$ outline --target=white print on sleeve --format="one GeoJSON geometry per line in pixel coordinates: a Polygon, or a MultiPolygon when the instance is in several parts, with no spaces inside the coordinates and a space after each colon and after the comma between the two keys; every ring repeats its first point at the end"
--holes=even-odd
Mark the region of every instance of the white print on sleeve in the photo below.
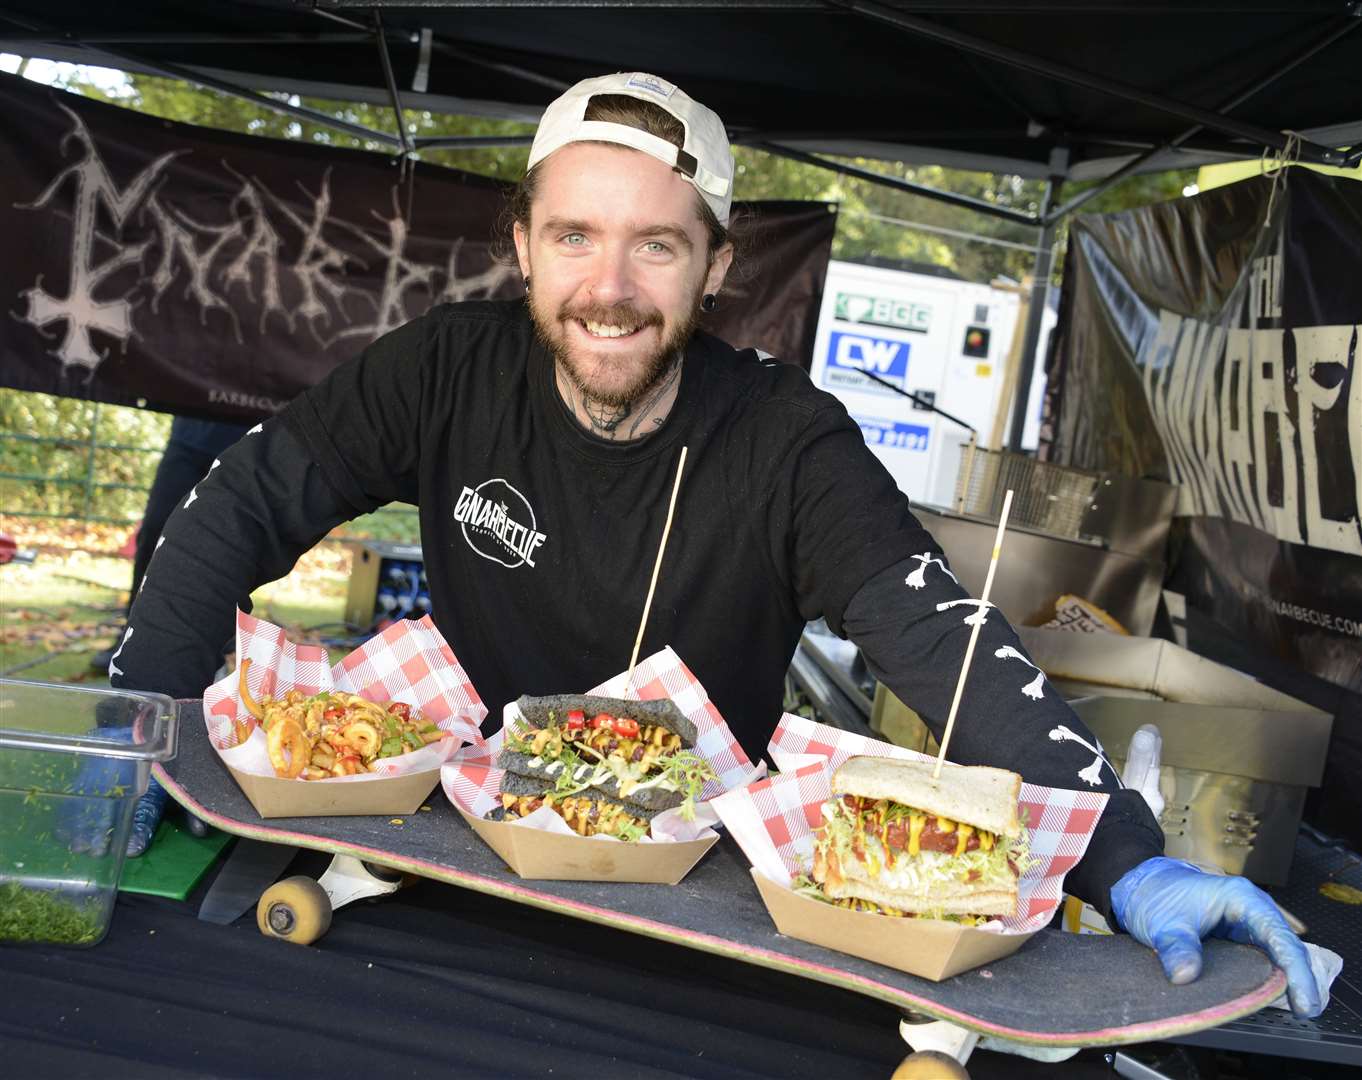
{"type": "Polygon", "coordinates": [[[117,650],[111,657],[108,670],[108,677],[112,679],[116,675],[121,675],[125,673],[116,665],[115,661],[122,652],[128,641],[134,633],[133,628],[129,626],[117,650]]]}
{"type": "Polygon", "coordinates": [[[940,567],[943,573],[950,577],[952,581],[958,584],[958,580],[955,576],[947,567],[944,561],[928,552],[910,557],[921,564],[905,578],[905,584],[916,590],[925,587],[925,573],[928,566],[934,564],[940,567]]]}
{"type": "Polygon", "coordinates": [[[1100,747],[1091,744],[1064,725],[1060,725],[1049,731],[1049,738],[1055,742],[1071,741],[1076,742],[1097,755],[1092,764],[1079,772],[1077,777],[1093,787],[1099,786],[1101,769],[1104,764],[1112,773],[1118,787],[1122,787],[1120,776],[1106,758],[1100,747]]]}
{"type": "Polygon", "coordinates": [[[997,649],[994,654],[996,658],[1020,660],[1038,673],[1033,680],[1022,687],[1022,693],[1033,700],[1040,700],[1043,696],[1043,686],[1045,679],[1044,672],[1027,659],[1025,655],[1012,646],[1004,646],[997,649]]]}
{"type": "Polygon", "coordinates": [[[247,436],[253,435],[259,433],[263,430],[263,423],[258,423],[248,430],[245,434],[247,436]]]}
{"type": "Polygon", "coordinates": [[[990,601],[983,601],[965,598],[936,604],[936,611],[941,612],[957,606],[964,605],[973,607],[976,611],[962,619],[965,625],[977,625],[982,626],[986,624],[988,610],[997,606],[990,601]]]}
{"type": "MultiPolygon", "coordinates": [[[[197,498],[197,485],[194,486],[183,508],[188,508],[197,498]]],[[[221,463],[220,460],[215,458],[208,471],[203,479],[206,480],[213,470],[219,467],[221,463]]],[[[202,484],[203,480],[198,483],[202,484]]]]}
{"type": "MultiPolygon", "coordinates": [[[[138,595],[145,588],[146,582],[149,575],[149,568],[144,573],[143,578],[138,588],[138,595]]],[[[153,550],[153,556],[165,541],[164,534],[158,538],[153,550]]]]}

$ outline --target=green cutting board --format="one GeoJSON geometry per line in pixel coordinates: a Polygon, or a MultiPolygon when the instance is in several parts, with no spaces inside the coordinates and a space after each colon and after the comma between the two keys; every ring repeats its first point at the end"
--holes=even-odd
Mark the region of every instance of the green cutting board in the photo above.
{"type": "Polygon", "coordinates": [[[149,894],[183,901],[202,876],[217,859],[222,850],[232,838],[219,830],[211,829],[205,838],[194,837],[178,821],[163,820],[146,852],[140,857],[125,859],[119,885],[120,891],[149,894]]]}

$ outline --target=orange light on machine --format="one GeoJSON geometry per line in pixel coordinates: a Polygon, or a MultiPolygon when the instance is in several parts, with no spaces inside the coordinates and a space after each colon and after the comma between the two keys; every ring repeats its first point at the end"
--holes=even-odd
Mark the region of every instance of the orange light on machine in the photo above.
{"type": "Polygon", "coordinates": [[[991,333],[989,327],[969,326],[966,330],[962,352],[966,356],[978,358],[984,358],[988,356],[991,333]]]}

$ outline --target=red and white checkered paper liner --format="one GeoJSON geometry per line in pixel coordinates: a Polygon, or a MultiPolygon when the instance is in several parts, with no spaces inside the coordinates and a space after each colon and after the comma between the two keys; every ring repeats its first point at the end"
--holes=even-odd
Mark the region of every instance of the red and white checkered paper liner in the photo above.
{"type": "MultiPolygon", "coordinates": [[[[852,756],[874,756],[933,761],[929,756],[789,714],[784,715],[767,749],[781,774],[716,798],[713,807],[756,869],[776,883],[788,885],[791,876],[806,870],[811,863],[814,829],[822,823],[821,804],[831,797],[831,774],[852,756]]],[[[1033,863],[1019,881],[1019,915],[990,922],[985,928],[1004,933],[1030,933],[1047,925],[1061,899],[1064,875],[1082,858],[1107,800],[1107,794],[1045,787],[1023,782],[1018,807],[1028,822],[1033,863]]]]}
{"type": "MultiPolygon", "coordinates": [[[[710,764],[717,776],[702,789],[702,802],[764,774],[764,765],[754,767],[698,680],[669,646],[638,663],[630,680],[625,671],[586,693],[603,696],[647,700],[671,698],[697,729],[696,753],[710,764]]],[[[502,728],[480,747],[464,747],[442,767],[441,780],[447,797],[467,812],[480,818],[500,804],[499,794],[503,770],[494,765],[507,729],[522,716],[513,701],[504,707],[502,728]]],[[[660,839],[690,839],[710,834],[704,825],[716,821],[704,806],[697,808],[696,822],[682,823],[677,811],[667,811],[653,819],[653,835],[660,839]]],[[[553,811],[541,811],[517,823],[562,832],[572,832],[553,811]]]]}
{"type": "MultiPolygon", "coordinates": [[[[463,668],[429,616],[396,622],[331,667],[325,647],[291,643],[282,628],[237,610],[236,661],[252,660],[246,683],[257,700],[266,696],[278,698],[293,688],[309,695],[330,690],[349,692],[375,702],[400,701],[419,709],[424,717],[452,736],[408,754],[375,762],[375,772],[333,780],[359,782],[421,771],[439,766],[464,743],[483,743],[479,725],[488,713],[463,668]]],[[[236,746],[233,720],[250,717],[238,695],[239,672],[234,671],[204,690],[203,709],[210,741],[226,763],[243,772],[273,777],[264,732],[257,724],[247,741],[236,746]]]]}

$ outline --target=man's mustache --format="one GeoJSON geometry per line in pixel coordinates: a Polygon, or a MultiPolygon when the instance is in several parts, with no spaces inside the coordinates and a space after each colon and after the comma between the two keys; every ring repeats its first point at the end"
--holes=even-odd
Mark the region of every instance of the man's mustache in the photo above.
{"type": "Polygon", "coordinates": [[[558,316],[560,321],[571,319],[588,322],[627,326],[638,328],[649,326],[663,327],[664,323],[663,315],[657,310],[645,312],[628,303],[609,305],[597,303],[574,304],[566,302],[560,306],[558,316]]]}

